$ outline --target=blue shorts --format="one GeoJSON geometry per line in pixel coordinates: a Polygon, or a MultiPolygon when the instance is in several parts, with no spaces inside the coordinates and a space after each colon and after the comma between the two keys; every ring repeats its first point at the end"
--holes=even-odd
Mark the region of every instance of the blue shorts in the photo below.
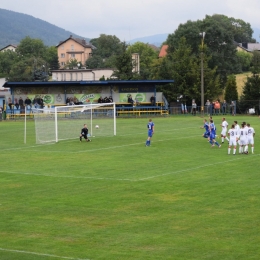
{"type": "Polygon", "coordinates": [[[216,139],[215,138],[215,134],[212,134],[211,132],[210,136],[210,140],[216,139]]]}
{"type": "Polygon", "coordinates": [[[148,130],[148,137],[152,137],[153,133],[151,130],[148,130]]]}

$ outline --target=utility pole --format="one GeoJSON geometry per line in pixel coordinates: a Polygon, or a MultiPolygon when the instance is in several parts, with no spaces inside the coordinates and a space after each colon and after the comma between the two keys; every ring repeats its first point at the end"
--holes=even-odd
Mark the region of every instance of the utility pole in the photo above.
{"type": "Polygon", "coordinates": [[[201,52],[201,114],[203,118],[204,116],[204,42],[205,34],[207,33],[203,32],[199,34],[201,35],[199,36],[202,36],[202,42],[201,47],[202,45],[201,52]]]}

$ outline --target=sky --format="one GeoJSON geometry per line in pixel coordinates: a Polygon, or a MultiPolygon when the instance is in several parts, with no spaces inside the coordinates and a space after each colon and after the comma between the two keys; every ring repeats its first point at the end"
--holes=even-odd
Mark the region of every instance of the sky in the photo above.
{"type": "MultiPolygon", "coordinates": [[[[260,29],[260,0],[160,0],[42,0],[1,0],[0,4],[0,8],[30,15],[48,22],[71,32],[87,38],[98,38],[100,34],[113,35],[117,36],[122,41],[129,41],[133,39],[159,34],[172,33],[178,28],[179,24],[185,24],[188,20],[195,21],[204,19],[206,15],[221,14],[243,20],[251,24],[251,28],[256,28],[260,29]]],[[[260,37],[255,40],[260,41],[260,37]]]]}

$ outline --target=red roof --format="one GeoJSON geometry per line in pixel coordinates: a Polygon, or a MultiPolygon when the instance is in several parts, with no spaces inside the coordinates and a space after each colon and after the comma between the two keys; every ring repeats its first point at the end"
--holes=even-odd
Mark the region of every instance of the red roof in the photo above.
{"type": "Polygon", "coordinates": [[[164,57],[167,55],[167,51],[168,45],[162,45],[159,55],[159,58],[164,57]]]}

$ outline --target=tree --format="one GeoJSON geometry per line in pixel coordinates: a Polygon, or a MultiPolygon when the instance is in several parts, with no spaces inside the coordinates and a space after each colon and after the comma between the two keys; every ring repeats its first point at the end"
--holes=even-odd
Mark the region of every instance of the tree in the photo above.
{"type": "Polygon", "coordinates": [[[102,34],[101,34],[99,38],[95,38],[90,41],[90,42],[95,48],[93,51],[92,56],[86,62],[86,66],[89,68],[110,68],[114,67],[116,57],[121,54],[123,50],[123,46],[121,40],[115,36],[102,34]]]}
{"type": "Polygon", "coordinates": [[[243,112],[247,112],[245,111],[253,107],[258,108],[258,114],[260,114],[260,54],[257,50],[253,52],[252,61],[252,66],[251,68],[252,76],[248,76],[241,96],[240,101],[241,110],[243,110],[243,112]]]}
{"type": "Polygon", "coordinates": [[[50,46],[52,47],[48,47],[46,51],[45,58],[46,61],[48,65],[51,70],[59,69],[60,65],[59,66],[59,61],[57,52],[57,48],[54,46],[50,46]]]}
{"type": "Polygon", "coordinates": [[[241,51],[238,51],[236,55],[237,55],[237,59],[240,73],[241,72],[246,72],[250,70],[251,63],[252,59],[252,54],[250,53],[245,52],[241,51]]]}
{"type": "Polygon", "coordinates": [[[173,52],[179,45],[181,37],[185,37],[187,41],[187,44],[191,46],[192,53],[199,56],[199,43],[201,39],[199,34],[206,31],[205,42],[208,48],[209,54],[212,58],[208,61],[209,68],[213,69],[217,67],[217,72],[220,77],[222,87],[224,88],[227,77],[229,75],[239,72],[239,67],[237,64],[236,47],[234,43],[235,40],[244,39],[250,40],[252,35],[251,25],[241,20],[237,20],[223,15],[216,15],[210,16],[206,16],[203,20],[199,20],[194,22],[188,21],[184,24],[180,24],[178,28],[174,33],[169,35],[167,39],[168,49],[169,53],[173,52]],[[238,31],[237,27],[238,23],[240,26],[238,31]]]}
{"type": "Polygon", "coordinates": [[[151,79],[152,75],[151,74],[151,68],[154,60],[157,59],[158,55],[158,52],[157,52],[147,44],[141,42],[137,42],[132,45],[128,47],[127,52],[128,52],[132,55],[133,53],[137,53],[139,54],[140,66],[140,74],[139,72],[140,79],[151,79]]]}
{"type": "Polygon", "coordinates": [[[230,101],[237,101],[238,99],[238,92],[237,90],[236,79],[235,75],[229,75],[227,81],[227,82],[225,86],[225,100],[230,103],[232,102],[230,101]]]}
{"type": "Polygon", "coordinates": [[[33,39],[28,36],[21,40],[21,41],[16,49],[16,52],[20,55],[24,56],[25,57],[45,58],[46,52],[47,47],[44,44],[42,40],[38,39],[33,39]]]}
{"type": "MultiPolygon", "coordinates": [[[[181,95],[185,97],[186,101],[191,102],[192,99],[196,99],[200,104],[201,96],[201,57],[193,54],[191,46],[186,42],[186,38],[182,37],[179,42],[177,47],[174,52],[170,53],[162,60],[158,75],[162,78],[170,79],[174,79],[174,82],[171,87],[167,86],[160,87],[160,90],[163,91],[169,102],[170,101],[176,101],[177,97],[181,95]]],[[[202,46],[199,46],[200,52],[203,50],[204,76],[204,95],[206,99],[211,99],[215,98],[222,92],[220,86],[219,76],[217,74],[217,68],[211,69],[208,67],[208,63],[211,57],[208,54],[207,46],[205,44],[202,50],[202,46]]]]}
{"type": "Polygon", "coordinates": [[[124,41],[123,46],[123,53],[117,56],[115,61],[115,65],[116,69],[112,75],[111,78],[116,78],[119,80],[129,80],[134,79],[135,76],[133,72],[133,68],[132,57],[130,53],[128,52],[127,51],[127,45],[124,41]]]}
{"type": "Polygon", "coordinates": [[[6,50],[8,51],[0,52],[0,75],[2,75],[2,77],[8,77],[9,74],[11,70],[11,68],[15,62],[17,62],[19,58],[16,52],[10,50],[6,50]]]}

